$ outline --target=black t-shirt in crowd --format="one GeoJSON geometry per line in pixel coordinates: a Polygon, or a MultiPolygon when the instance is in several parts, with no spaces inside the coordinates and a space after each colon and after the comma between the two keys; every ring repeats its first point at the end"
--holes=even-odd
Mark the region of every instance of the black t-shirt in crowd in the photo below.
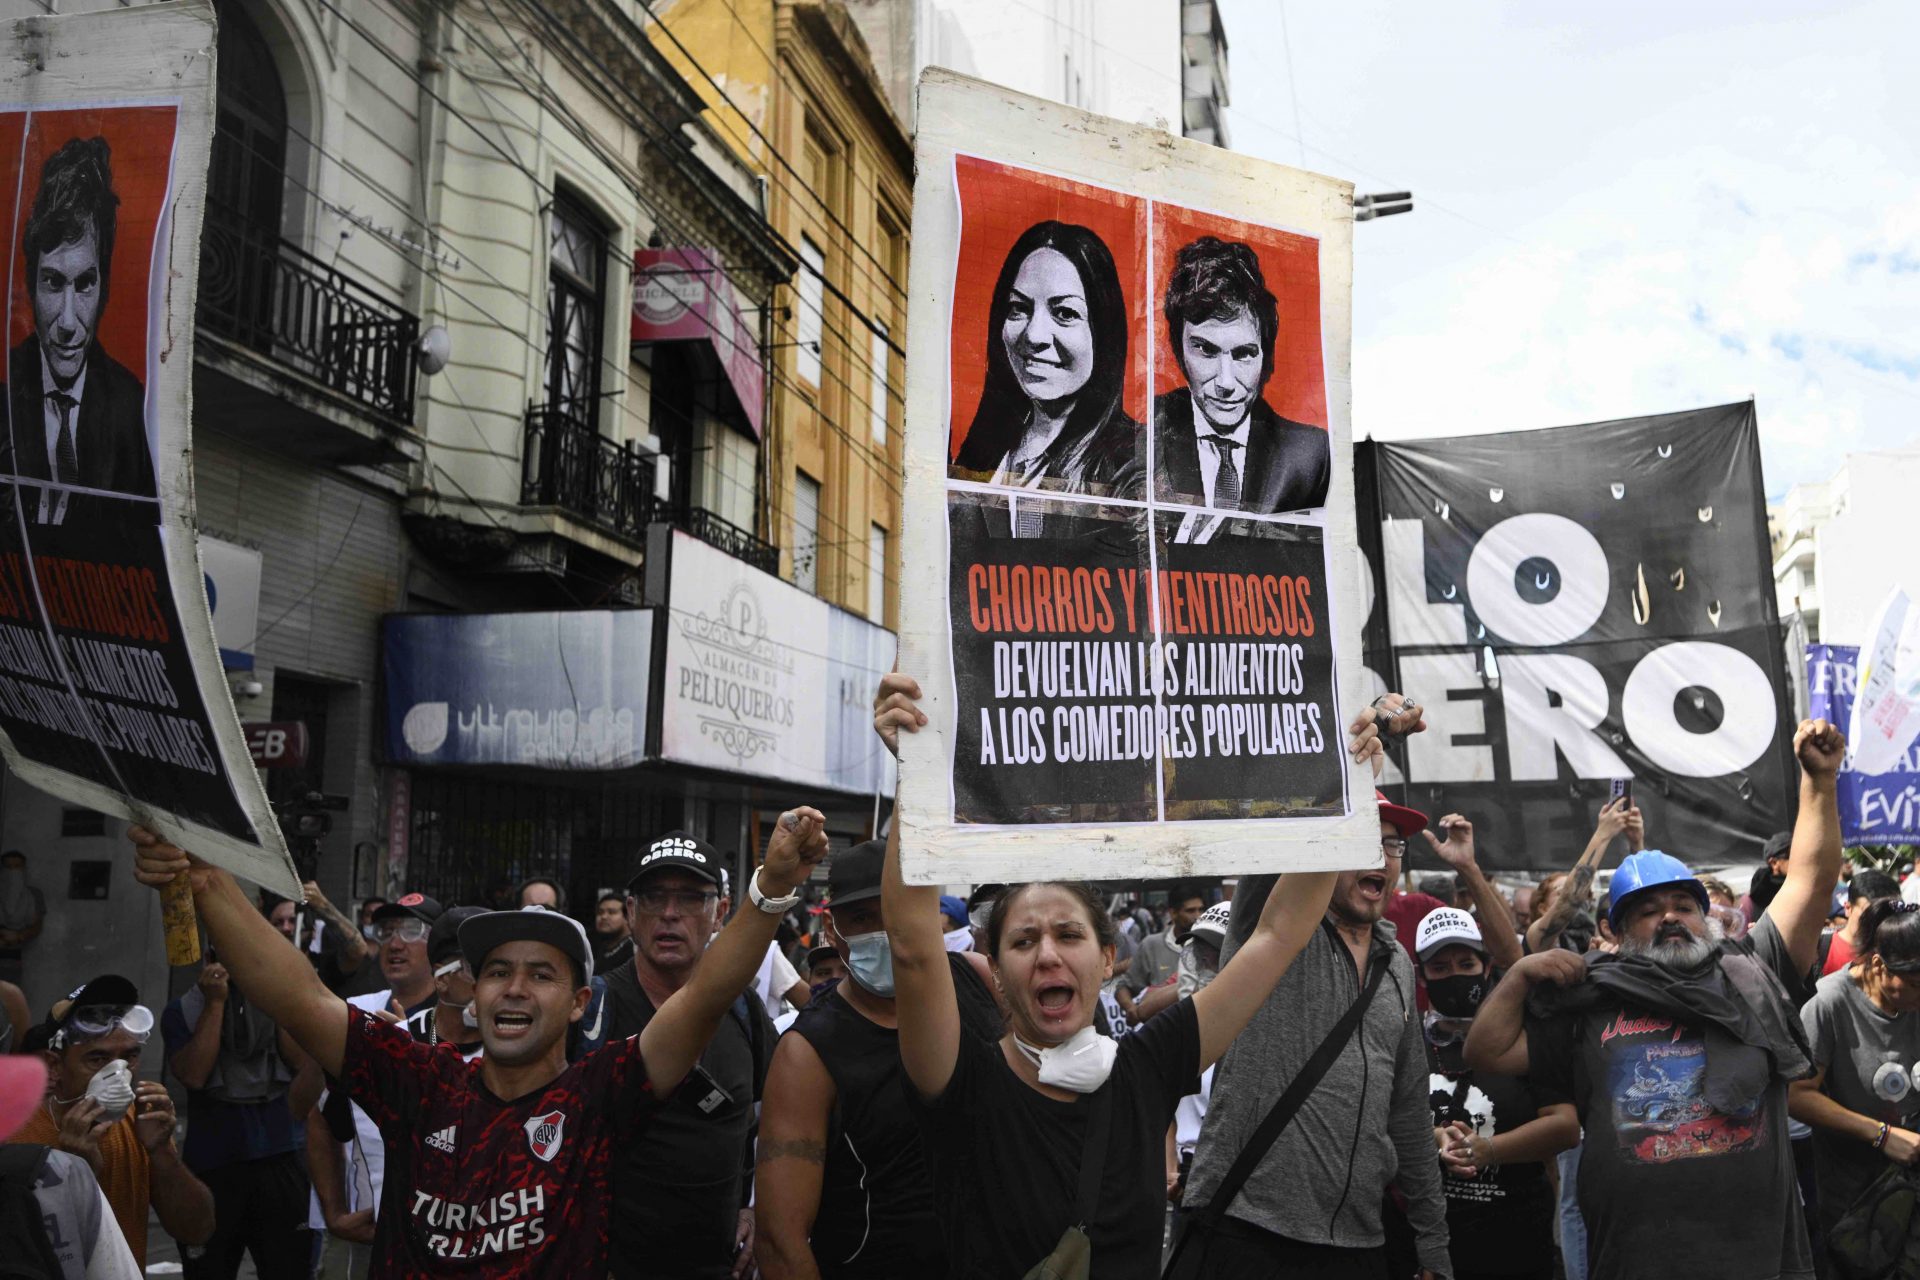
{"type": "MultiPolygon", "coordinates": [[[[923,1141],[907,1096],[910,1088],[899,1055],[897,1030],[868,1021],[835,987],[802,1009],[791,1030],[812,1046],[835,1086],[819,1204],[809,1242],[822,1280],[946,1280],[947,1263],[923,1141]]],[[[1000,1016],[992,996],[964,957],[949,954],[965,1034],[990,1042],[1002,1035],[1000,1016]]]]}
{"type": "MultiPolygon", "coordinates": [[[[1589,1280],[1658,1280],[1683,1275],[1765,1280],[1814,1276],[1789,1141],[1785,1082],[1775,1076],[1759,1096],[1737,1113],[1723,1113],[1705,1099],[1706,1046],[1701,1027],[1611,998],[1588,1012],[1527,1021],[1531,1082],[1572,1097],[1584,1128],[1577,1196],[1589,1237],[1589,1280]]],[[[1764,916],[1745,940],[1722,942],[1723,953],[1744,951],[1772,969],[1790,992],[1800,980],[1774,923],[1764,916]]],[[[1734,1044],[1729,1053],[1760,1054],[1760,1049],[1734,1044]]]]}
{"type": "MultiPolygon", "coordinates": [[[[1548,1274],[1553,1264],[1552,1221],[1557,1203],[1543,1161],[1505,1165],[1493,1173],[1465,1179],[1443,1172],[1451,1260],[1461,1273],[1492,1276],[1548,1274]]],[[[1468,1071],[1462,1060],[1462,1040],[1439,1046],[1428,1040],[1431,1101],[1435,1128],[1458,1122],[1487,1138],[1507,1133],[1537,1119],[1542,1108],[1569,1100],[1522,1077],[1468,1071]]]]}
{"type": "MultiPolygon", "coordinates": [[[[953,1280],[1016,1280],[1052,1251],[1072,1221],[1087,1130],[1088,1096],[1064,1102],[1042,1095],[1013,1072],[998,1043],[962,1034],[953,1076],[941,1097],[929,1104],[908,1093],[921,1117],[953,1280]]],[[[1118,1055],[1105,1088],[1113,1091],[1109,1144],[1096,1212],[1088,1227],[1093,1249],[1092,1274],[1100,1280],[1152,1280],[1159,1275],[1166,1197],[1164,1139],[1180,1099],[1198,1091],[1199,1031],[1191,999],[1186,999],[1159,1014],[1118,1042],[1118,1055]]]]}
{"type": "MultiPolygon", "coordinates": [[[[641,1138],[618,1149],[614,1164],[610,1267],[619,1280],[672,1277],[676,1280],[729,1280],[739,1213],[745,1203],[744,1180],[751,1169],[755,1106],[777,1036],[759,998],[749,991],[722,1019],[697,1066],[653,1116],[641,1138]]],[[[606,974],[605,1035],[613,1042],[639,1034],[656,1012],[630,964],[606,974]]]]}

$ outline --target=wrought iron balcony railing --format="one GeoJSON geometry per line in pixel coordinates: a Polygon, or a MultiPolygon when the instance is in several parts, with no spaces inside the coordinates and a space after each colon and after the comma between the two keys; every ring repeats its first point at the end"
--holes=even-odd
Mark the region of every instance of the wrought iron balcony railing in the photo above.
{"type": "Polygon", "coordinates": [[[527,414],[523,462],[522,504],[560,507],[581,518],[630,537],[639,538],[654,517],[655,456],[630,442],[624,445],[602,436],[579,412],[576,405],[564,404],[530,406],[527,414]]]}
{"type": "Polygon", "coordinates": [[[779,551],[777,547],[704,508],[692,506],[670,506],[662,505],[655,516],[656,520],[670,524],[768,574],[777,576],[779,572],[779,551]]]}
{"type": "Polygon", "coordinates": [[[227,225],[212,208],[204,225],[197,318],[200,328],[279,361],[386,418],[408,426],[413,422],[419,318],[385,299],[344,272],[281,240],[227,225]]]}

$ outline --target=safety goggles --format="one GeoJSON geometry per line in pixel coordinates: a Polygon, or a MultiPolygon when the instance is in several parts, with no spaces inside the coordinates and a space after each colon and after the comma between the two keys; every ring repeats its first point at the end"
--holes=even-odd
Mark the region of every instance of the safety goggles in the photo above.
{"type": "Polygon", "coordinates": [[[69,1012],[61,1027],[68,1041],[77,1043],[102,1038],[117,1029],[123,1029],[144,1043],[151,1034],[155,1020],[151,1010],[141,1004],[128,1005],[99,1005],[76,1008],[69,1012]]]}
{"type": "Polygon", "coordinates": [[[396,938],[405,943],[417,943],[427,941],[430,930],[428,923],[417,918],[400,920],[383,920],[373,926],[373,939],[381,944],[396,938]]]}

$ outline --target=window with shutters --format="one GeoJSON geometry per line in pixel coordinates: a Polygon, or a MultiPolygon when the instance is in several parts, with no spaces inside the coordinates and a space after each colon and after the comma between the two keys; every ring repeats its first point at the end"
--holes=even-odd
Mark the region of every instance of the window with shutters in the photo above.
{"type": "Polygon", "coordinates": [[[820,483],[801,472],[796,472],[792,538],[793,578],[795,585],[812,594],[818,594],[819,525],[821,498],[820,483]]]}
{"type": "Polygon", "coordinates": [[[887,442],[890,408],[889,381],[890,333],[885,323],[878,323],[871,335],[869,404],[871,437],[874,444],[884,450],[887,442]]]}
{"type": "Polygon", "coordinates": [[[868,552],[867,616],[871,622],[882,626],[886,625],[886,591],[887,531],[878,525],[871,525],[868,552]]]}
{"type": "Polygon", "coordinates": [[[603,232],[583,207],[563,191],[556,191],[551,213],[545,403],[583,425],[596,423],[604,307],[605,243],[603,232]]]}
{"type": "Polygon", "coordinates": [[[795,322],[797,349],[796,371],[800,378],[816,388],[821,385],[822,375],[821,345],[824,335],[825,281],[825,259],[822,250],[809,238],[802,236],[800,249],[801,269],[797,278],[797,302],[795,322]]]}

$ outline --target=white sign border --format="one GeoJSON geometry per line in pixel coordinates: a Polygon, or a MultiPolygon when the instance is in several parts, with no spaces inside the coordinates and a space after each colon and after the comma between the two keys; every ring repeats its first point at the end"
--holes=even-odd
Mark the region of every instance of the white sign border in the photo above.
{"type": "MultiPolygon", "coordinates": [[[[1323,523],[1334,641],[1336,717],[1365,705],[1360,630],[1364,618],[1352,470],[1351,389],[1352,184],[1246,157],[1149,127],[1128,125],[931,67],[919,79],[908,333],[902,564],[947,563],[946,501],[951,315],[961,226],[952,170],[957,153],[985,157],[1188,208],[1217,211],[1265,226],[1300,228],[1320,241],[1321,325],[1333,474],[1323,523]]],[[[905,574],[902,582],[900,668],[920,681],[928,727],[902,736],[898,820],[901,825],[903,874],[910,883],[974,883],[1056,877],[1129,879],[1363,867],[1381,863],[1372,771],[1344,752],[1344,721],[1333,734],[1347,768],[1348,815],[1340,817],[1073,826],[983,827],[951,822],[951,726],[957,702],[949,650],[949,588],[946,576],[905,574]]]]}

